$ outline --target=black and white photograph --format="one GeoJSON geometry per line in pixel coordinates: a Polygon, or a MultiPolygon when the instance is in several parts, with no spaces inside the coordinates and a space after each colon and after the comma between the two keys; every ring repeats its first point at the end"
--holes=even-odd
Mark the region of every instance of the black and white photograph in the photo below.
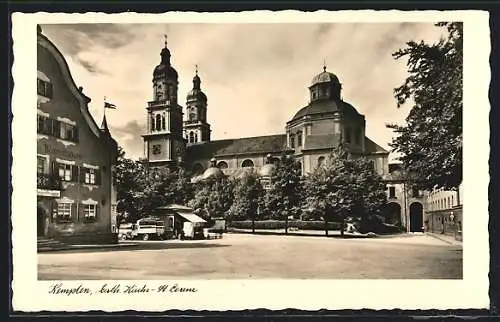
{"type": "MultiPolygon", "coordinates": [[[[238,293],[251,289],[255,297],[287,294],[298,282],[307,303],[323,304],[334,300],[322,297],[333,289],[355,288],[340,301],[345,307],[349,298],[357,298],[353,305],[370,309],[369,296],[387,285],[387,293],[380,301],[399,309],[404,305],[438,305],[447,298],[457,305],[487,303],[487,284],[479,274],[487,274],[487,240],[488,128],[480,123],[488,119],[489,49],[488,15],[437,13],[417,16],[373,12],[360,15],[305,13],[286,20],[286,14],[267,12],[262,19],[242,13],[237,17],[222,13],[206,19],[186,13],[148,20],[139,14],[113,19],[113,14],[92,18],[36,14],[13,22],[13,30],[26,35],[26,49],[14,46],[14,59],[23,52],[31,63],[13,66],[14,83],[25,77],[13,98],[13,237],[14,267],[23,265],[13,283],[23,290],[22,279],[41,285],[36,293],[59,301],[71,309],[138,305],[150,295],[169,308],[190,307],[177,301],[211,298],[220,306],[224,297],[233,297],[227,309],[237,301],[238,293]],[[159,292],[175,296],[175,307],[160,301],[159,292]],[[37,74],[35,135],[34,126],[34,67],[37,74]],[[464,298],[477,291],[486,292],[469,302],[464,298]],[[30,121],[15,120],[18,113],[26,113],[30,121]],[[36,148],[36,196],[33,174],[36,148]],[[365,303],[355,292],[365,289],[365,303]],[[18,165],[22,158],[34,160],[18,165]]],[[[301,308],[298,298],[287,302],[281,297],[278,305],[301,308]]],[[[262,307],[263,299],[248,298],[248,305],[262,307]]]]}

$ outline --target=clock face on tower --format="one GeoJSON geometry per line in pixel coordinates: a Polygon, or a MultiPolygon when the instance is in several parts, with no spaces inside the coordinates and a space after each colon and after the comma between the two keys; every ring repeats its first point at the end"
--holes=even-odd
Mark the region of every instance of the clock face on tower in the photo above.
{"type": "Polygon", "coordinates": [[[156,155],[159,154],[161,154],[161,145],[153,145],[152,149],[152,153],[156,155]]]}

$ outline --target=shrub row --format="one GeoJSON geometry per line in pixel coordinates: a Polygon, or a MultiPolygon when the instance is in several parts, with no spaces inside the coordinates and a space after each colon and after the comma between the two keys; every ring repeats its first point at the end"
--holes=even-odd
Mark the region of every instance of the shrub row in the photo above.
{"type": "MultiPolygon", "coordinates": [[[[325,230],[325,223],[322,221],[309,221],[291,220],[287,222],[289,228],[293,227],[302,230],[325,230]]],[[[266,220],[264,221],[255,221],[255,229],[284,229],[286,225],[286,221],[282,220],[266,220]]],[[[243,221],[233,221],[228,223],[228,226],[232,228],[243,229],[252,229],[252,221],[248,220],[243,221]]],[[[328,222],[328,230],[340,230],[341,224],[336,222],[328,222]]]]}

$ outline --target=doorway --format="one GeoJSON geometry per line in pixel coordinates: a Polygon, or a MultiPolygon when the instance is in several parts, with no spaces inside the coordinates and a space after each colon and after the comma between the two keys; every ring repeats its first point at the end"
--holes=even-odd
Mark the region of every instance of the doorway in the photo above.
{"type": "Polygon", "coordinates": [[[37,235],[38,237],[42,237],[47,236],[49,222],[48,224],[48,216],[46,216],[46,212],[42,207],[38,205],[37,208],[37,235]]]}
{"type": "Polygon", "coordinates": [[[423,222],[423,205],[419,202],[415,202],[410,205],[410,232],[422,232],[423,222]]]}

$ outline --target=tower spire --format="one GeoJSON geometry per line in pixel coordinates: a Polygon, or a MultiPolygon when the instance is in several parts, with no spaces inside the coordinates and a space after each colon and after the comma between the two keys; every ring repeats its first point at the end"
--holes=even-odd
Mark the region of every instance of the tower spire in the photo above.
{"type": "Polygon", "coordinates": [[[195,64],[195,74],[198,75],[198,66],[199,65],[195,64]]]}
{"type": "Polygon", "coordinates": [[[325,73],[327,68],[326,63],[326,59],[324,59],[323,66],[323,70],[325,73]]]}
{"type": "Polygon", "coordinates": [[[168,38],[167,34],[164,34],[164,47],[167,48],[167,45],[168,41],[167,43],[168,38]]]}

